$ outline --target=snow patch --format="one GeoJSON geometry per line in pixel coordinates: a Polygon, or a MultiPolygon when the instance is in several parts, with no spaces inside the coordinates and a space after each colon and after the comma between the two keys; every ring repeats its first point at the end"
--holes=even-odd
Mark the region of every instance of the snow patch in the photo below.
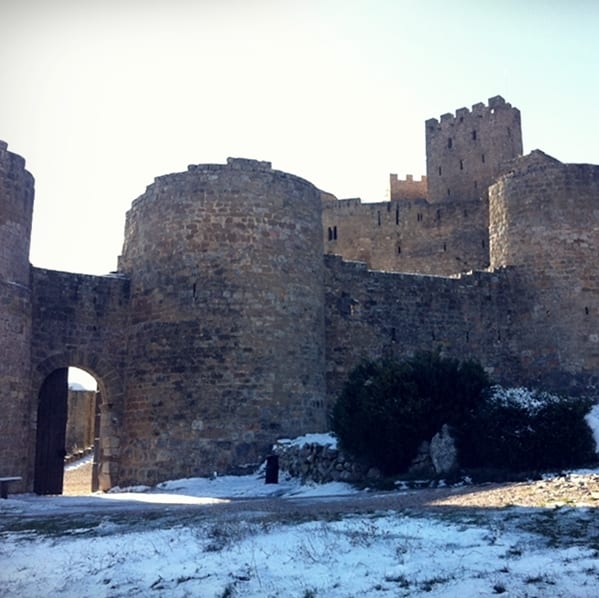
{"type": "Polygon", "coordinates": [[[329,446],[335,450],[337,447],[337,439],[332,433],[315,433],[311,434],[307,434],[293,439],[280,439],[276,442],[280,444],[284,444],[288,446],[297,446],[301,447],[305,445],[315,444],[323,446],[329,446]]]}
{"type": "Polygon", "coordinates": [[[525,411],[533,416],[550,403],[556,403],[562,400],[559,396],[542,391],[520,387],[505,388],[501,386],[493,386],[491,390],[491,401],[505,407],[511,407],[520,409],[525,411]]]}
{"type": "Polygon", "coordinates": [[[589,412],[585,417],[586,422],[592,431],[595,442],[596,449],[596,453],[599,454],[599,405],[595,405],[589,412]]]}

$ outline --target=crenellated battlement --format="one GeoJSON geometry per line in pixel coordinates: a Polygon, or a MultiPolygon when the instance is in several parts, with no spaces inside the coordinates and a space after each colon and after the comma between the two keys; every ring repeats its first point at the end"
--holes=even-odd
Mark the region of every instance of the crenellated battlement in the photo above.
{"type": "Polygon", "coordinates": [[[406,179],[399,179],[397,174],[390,174],[390,200],[408,200],[425,199],[427,196],[427,179],[426,175],[422,175],[420,180],[415,180],[411,174],[406,175],[406,179]]]}
{"type": "Polygon", "coordinates": [[[455,113],[445,113],[441,115],[439,119],[435,118],[431,118],[425,121],[425,126],[431,133],[444,131],[451,127],[461,124],[474,117],[484,118],[494,114],[498,110],[504,109],[509,110],[513,109],[512,105],[506,101],[502,96],[498,95],[488,99],[487,105],[481,102],[472,105],[471,111],[465,107],[457,109],[455,113]]]}

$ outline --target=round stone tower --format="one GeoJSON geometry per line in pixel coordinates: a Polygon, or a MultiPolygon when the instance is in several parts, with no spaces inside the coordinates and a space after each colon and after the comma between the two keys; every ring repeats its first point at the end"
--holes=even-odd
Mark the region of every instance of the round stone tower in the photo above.
{"type": "Polygon", "coordinates": [[[0,421],[0,462],[4,468],[1,474],[24,477],[22,489],[28,487],[30,474],[28,470],[29,458],[28,450],[29,416],[31,324],[31,301],[29,251],[34,192],[34,181],[30,173],[25,170],[25,159],[8,151],[6,142],[0,141],[0,407],[2,414],[0,421]]]}
{"type": "Polygon", "coordinates": [[[559,387],[596,385],[599,381],[599,272],[596,267],[596,258],[599,253],[599,167],[586,164],[564,164],[537,150],[515,162],[511,171],[489,189],[490,239],[491,267],[516,266],[515,274],[521,281],[520,305],[511,310],[510,317],[518,323],[515,327],[521,336],[519,344],[522,369],[544,387],[552,385],[559,387]]]}
{"type": "Polygon", "coordinates": [[[274,439],[325,429],[324,303],[321,198],[319,190],[303,179],[271,169],[270,163],[231,158],[226,165],[193,165],[185,172],[159,177],[133,204],[127,215],[124,246],[118,269],[131,278],[131,313],[127,382],[119,483],[138,482],[154,483],[163,479],[239,470],[240,465],[256,466],[267,454],[274,439]]]}

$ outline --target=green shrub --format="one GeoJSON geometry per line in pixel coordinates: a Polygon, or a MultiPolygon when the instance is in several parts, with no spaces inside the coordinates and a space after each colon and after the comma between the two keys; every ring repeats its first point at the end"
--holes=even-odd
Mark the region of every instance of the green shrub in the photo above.
{"type": "Polygon", "coordinates": [[[431,438],[446,423],[456,425],[471,414],[480,400],[484,390],[489,387],[489,381],[482,367],[476,363],[443,358],[437,353],[418,353],[412,358],[400,363],[392,361],[365,362],[352,371],[333,409],[333,429],[339,438],[342,447],[346,450],[376,466],[389,475],[404,471],[414,457],[420,443],[431,438]]]}
{"type": "Polygon", "coordinates": [[[592,406],[588,399],[564,397],[522,388],[503,389],[495,386],[476,411],[459,426],[458,444],[461,464],[467,467],[491,467],[521,471],[529,471],[578,466],[592,461],[596,458],[592,433],[584,418],[592,406]]]}

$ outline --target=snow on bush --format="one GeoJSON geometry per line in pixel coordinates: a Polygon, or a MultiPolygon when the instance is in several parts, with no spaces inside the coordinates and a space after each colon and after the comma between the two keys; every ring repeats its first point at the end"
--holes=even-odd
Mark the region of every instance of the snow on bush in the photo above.
{"type": "Polygon", "coordinates": [[[508,408],[514,408],[525,411],[529,415],[536,415],[544,408],[551,404],[559,403],[562,399],[558,396],[546,392],[524,387],[505,388],[501,386],[497,385],[491,388],[491,394],[490,399],[498,405],[508,408]]]}
{"type": "MultiPolygon", "coordinates": [[[[486,399],[463,425],[460,431],[460,462],[467,467],[488,467],[518,471],[537,471],[545,469],[582,466],[596,459],[595,443],[586,417],[593,405],[588,398],[560,396],[537,390],[520,387],[510,388],[494,386],[486,399]]],[[[599,430],[599,413],[597,413],[597,421],[599,430]]]]}

